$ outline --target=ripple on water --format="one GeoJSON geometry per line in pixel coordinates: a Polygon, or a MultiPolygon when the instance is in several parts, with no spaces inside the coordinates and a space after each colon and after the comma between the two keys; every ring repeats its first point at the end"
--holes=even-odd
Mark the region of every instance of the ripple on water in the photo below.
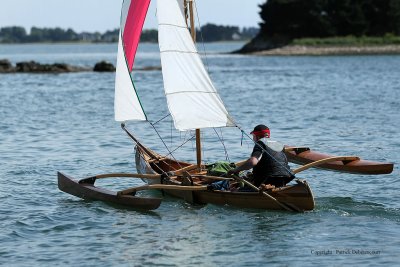
{"type": "MultiPolygon", "coordinates": [[[[155,192],[143,192],[143,196],[157,196],[165,198],[159,209],[149,212],[93,201],[84,201],[59,191],[57,187],[56,172],[63,171],[77,178],[103,173],[135,171],[132,143],[113,118],[113,98],[114,74],[94,74],[89,72],[63,75],[2,75],[0,81],[0,117],[1,162],[0,169],[0,265],[29,266],[65,265],[104,266],[217,266],[308,265],[394,265],[398,263],[400,205],[397,200],[399,171],[397,166],[392,174],[381,176],[350,175],[313,170],[304,173],[316,196],[316,207],[314,211],[297,214],[236,208],[216,205],[194,206],[155,192]],[[346,248],[382,250],[380,257],[349,256],[316,257],[311,250],[346,248]]],[[[400,162],[399,111],[398,56],[332,57],[267,57],[216,55],[211,57],[211,76],[228,110],[246,132],[262,121],[271,127],[273,138],[287,144],[308,146],[318,151],[341,155],[357,155],[370,160],[400,162]]],[[[9,57],[27,60],[35,58],[54,62],[60,59],[91,66],[101,57],[115,59],[116,44],[100,45],[42,45],[8,46],[14,52],[9,57]],[[20,53],[20,48],[43,52],[20,53]]],[[[168,114],[160,72],[139,72],[134,75],[138,92],[150,121],[154,122],[168,114]]],[[[241,146],[241,133],[236,128],[218,129],[232,161],[241,160],[251,152],[252,142],[245,137],[241,146]]],[[[202,130],[205,162],[225,158],[223,146],[216,140],[214,129],[202,130]]],[[[155,151],[167,153],[148,123],[130,123],[132,132],[155,151]]],[[[170,147],[176,147],[194,134],[171,131],[173,124],[170,116],[156,125],[170,147]]],[[[156,46],[145,46],[147,50],[138,59],[140,65],[157,65],[156,46]]],[[[107,188],[123,188],[140,184],[140,180],[131,181],[98,181],[107,188]]],[[[190,141],[175,156],[180,159],[192,159],[195,154],[194,142],[190,141]]]]}

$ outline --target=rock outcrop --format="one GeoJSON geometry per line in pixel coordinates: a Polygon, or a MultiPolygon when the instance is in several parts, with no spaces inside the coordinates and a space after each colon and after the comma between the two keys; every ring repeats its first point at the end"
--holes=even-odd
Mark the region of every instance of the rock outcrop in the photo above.
{"type": "Polygon", "coordinates": [[[257,52],[280,48],[285,46],[289,44],[291,39],[285,36],[274,36],[276,37],[266,39],[259,35],[258,35],[249,42],[245,44],[242,48],[232,53],[245,54],[257,52]]]}
{"type": "MultiPolygon", "coordinates": [[[[30,61],[18,62],[14,67],[9,60],[5,59],[0,59],[0,73],[56,73],[54,74],[61,73],[86,72],[92,71],[97,72],[115,72],[116,70],[115,66],[111,63],[105,61],[101,61],[95,64],[93,68],[88,67],[74,66],[68,64],[62,63],[46,64],[42,64],[35,61],[30,61]]],[[[147,66],[145,67],[135,68],[135,70],[140,71],[150,71],[161,70],[161,66],[147,66]]]]}
{"type": "Polygon", "coordinates": [[[15,68],[14,68],[9,60],[3,59],[1,60],[0,61],[0,73],[8,73],[15,72],[15,68]]]}
{"type": "Polygon", "coordinates": [[[110,63],[105,61],[101,61],[101,62],[96,63],[93,69],[93,71],[98,72],[114,72],[116,69],[113,64],[110,63]]]}
{"type": "Polygon", "coordinates": [[[67,73],[74,72],[89,71],[89,69],[87,68],[80,67],[76,66],[72,66],[64,63],[44,64],[41,64],[34,61],[29,61],[27,62],[20,62],[16,64],[16,72],[25,73],[67,73]]]}

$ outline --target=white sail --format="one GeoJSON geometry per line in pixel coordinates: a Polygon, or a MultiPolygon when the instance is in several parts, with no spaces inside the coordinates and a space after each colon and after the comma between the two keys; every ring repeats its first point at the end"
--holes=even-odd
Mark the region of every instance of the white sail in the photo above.
{"type": "Polygon", "coordinates": [[[150,0],[124,0],[123,2],[121,14],[121,28],[119,37],[117,61],[115,87],[114,111],[115,115],[115,120],[120,122],[132,120],[146,120],[146,116],[143,110],[135,89],[133,81],[130,73],[132,69],[140,36],[150,0]]]}
{"type": "Polygon", "coordinates": [[[187,27],[183,12],[182,5],[183,0],[158,0],[157,11],[158,20],[159,40],[164,87],[169,110],[173,118],[174,122],[175,128],[179,130],[187,130],[201,128],[234,126],[233,122],[229,115],[202,62],[187,27]]]}
{"type": "Polygon", "coordinates": [[[114,110],[115,116],[115,120],[120,122],[132,120],[146,120],[146,117],[143,111],[135,90],[133,82],[131,78],[129,69],[126,62],[122,46],[122,41],[120,36],[118,47],[118,52],[116,72],[115,89],[114,110]]]}

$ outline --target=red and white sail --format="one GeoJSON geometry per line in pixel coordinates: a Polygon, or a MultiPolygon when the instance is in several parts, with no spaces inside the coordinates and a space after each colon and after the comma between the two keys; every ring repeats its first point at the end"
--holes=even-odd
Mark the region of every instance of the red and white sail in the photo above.
{"type": "Polygon", "coordinates": [[[146,120],[146,116],[136,92],[134,84],[132,79],[131,74],[138,45],[144,22],[147,12],[149,6],[150,0],[124,0],[122,5],[120,30],[117,61],[115,87],[115,98],[114,103],[115,121],[146,120]]]}

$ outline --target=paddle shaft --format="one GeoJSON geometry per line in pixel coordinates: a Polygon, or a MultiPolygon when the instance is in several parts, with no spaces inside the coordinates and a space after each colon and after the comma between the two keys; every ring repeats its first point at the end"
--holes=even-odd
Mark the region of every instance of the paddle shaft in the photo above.
{"type": "Polygon", "coordinates": [[[360,160],[360,158],[355,156],[335,156],[337,157],[332,157],[312,162],[296,169],[292,171],[295,174],[299,173],[312,167],[316,167],[323,164],[336,161],[351,161],[360,160]]]}
{"type": "Polygon", "coordinates": [[[122,190],[117,192],[118,197],[119,196],[134,193],[138,191],[154,189],[174,190],[189,191],[203,191],[207,190],[207,186],[186,186],[176,185],[156,184],[152,184],[150,185],[146,185],[125,189],[127,190],[122,190]]]}

